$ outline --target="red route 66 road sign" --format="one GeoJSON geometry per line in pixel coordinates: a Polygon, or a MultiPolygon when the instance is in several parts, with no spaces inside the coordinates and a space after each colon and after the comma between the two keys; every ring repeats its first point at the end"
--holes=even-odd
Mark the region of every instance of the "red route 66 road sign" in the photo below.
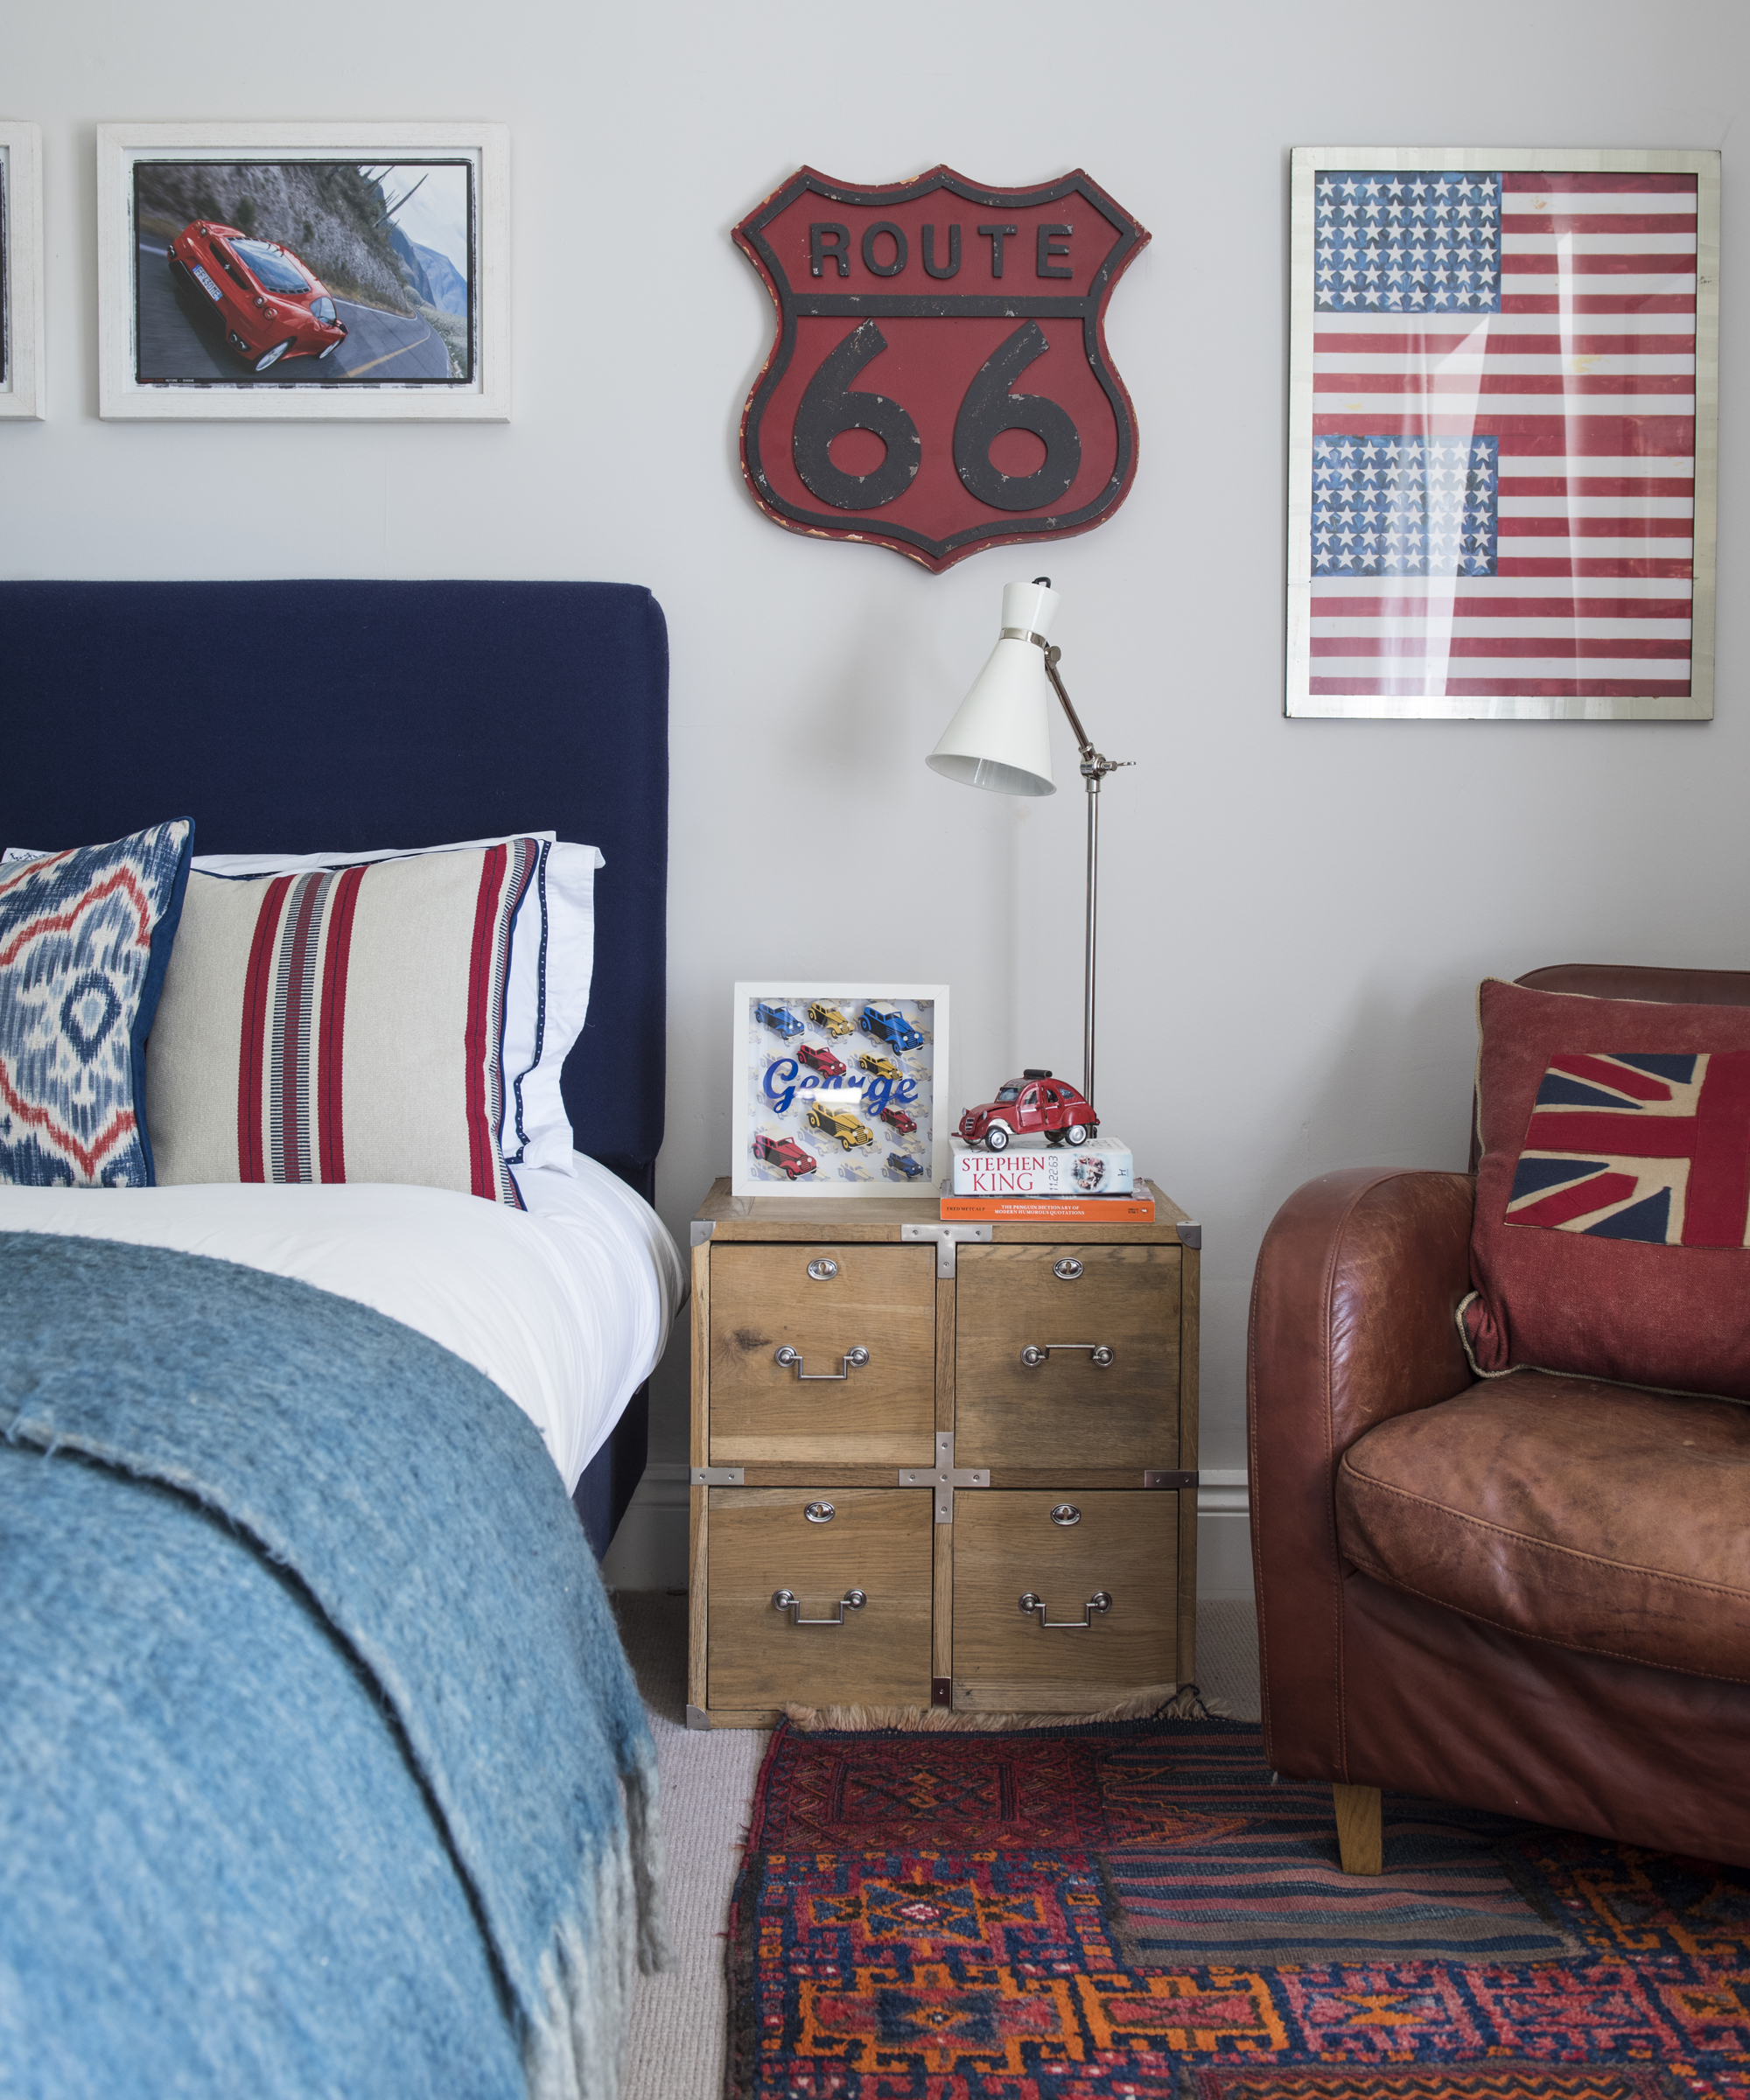
{"type": "Polygon", "coordinates": [[[883,543],[939,572],[983,548],[1085,532],[1113,514],[1137,471],[1135,410],[1104,345],[1103,312],[1117,279],[1151,235],[1081,170],[1037,189],[985,188],[942,166],[905,184],[856,188],[803,167],[734,229],[734,237],[763,276],[778,309],[778,335],[743,412],[742,467],[758,504],[779,524],[810,536],[883,543]]]}

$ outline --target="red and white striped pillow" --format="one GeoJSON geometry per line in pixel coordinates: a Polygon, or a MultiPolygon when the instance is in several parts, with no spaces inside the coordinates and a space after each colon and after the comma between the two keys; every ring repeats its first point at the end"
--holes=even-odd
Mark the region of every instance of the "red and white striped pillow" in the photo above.
{"type": "Polygon", "coordinates": [[[540,841],[522,837],[489,847],[248,880],[192,873],[147,1053],[147,1111],[158,1183],[394,1181],[457,1189],[521,1208],[522,1200],[501,1155],[504,1019],[512,929],[539,858],[540,841]]]}

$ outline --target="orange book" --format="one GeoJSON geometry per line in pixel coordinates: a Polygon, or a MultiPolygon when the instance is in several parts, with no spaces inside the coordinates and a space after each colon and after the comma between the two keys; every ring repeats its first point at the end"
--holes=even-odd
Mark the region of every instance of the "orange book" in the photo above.
{"type": "Polygon", "coordinates": [[[1153,1222],[1156,1207],[1152,1197],[1139,1196],[1055,1198],[944,1196],[940,1199],[940,1216],[944,1220],[984,1220],[1016,1222],[1060,1221],[1068,1222],[1153,1222]]]}

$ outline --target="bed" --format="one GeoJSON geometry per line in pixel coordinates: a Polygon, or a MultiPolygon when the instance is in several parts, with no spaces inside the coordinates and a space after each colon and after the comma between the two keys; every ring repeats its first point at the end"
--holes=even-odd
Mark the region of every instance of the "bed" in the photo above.
{"type": "Polygon", "coordinates": [[[0,1856],[0,2082],[23,2090],[611,2093],[634,1960],[660,1960],[650,1743],[589,1553],[604,1551],[645,1463],[645,1382],[682,1292],[675,1250],[648,1207],[662,1130],[667,650],[662,614],[647,591],[611,584],[281,583],[0,584],[6,714],[0,844],[52,849],[123,837],[175,815],[193,818],[199,855],[345,854],[500,838],[523,826],[599,847],[589,1018],[557,1081],[579,1155],[565,1176],[519,1171],[508,1200],[382,1182],[0,1190],[1,1622],[10,1677],[0,1747],[15,1761],[0,1856]]]}

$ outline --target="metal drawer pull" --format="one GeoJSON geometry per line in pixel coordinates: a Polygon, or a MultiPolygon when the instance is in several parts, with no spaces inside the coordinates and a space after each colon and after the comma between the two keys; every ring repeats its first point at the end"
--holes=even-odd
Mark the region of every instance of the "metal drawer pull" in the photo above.
{"type": "Polygon", "coordinates": [[[774,1354],[774,1362],[785,1368],[794,1368],[797,1379],[803,1382],[837,1382],[845,1380],[852,1368],[864,1368],[870,1361],[870,1353],[866,1348],[856,1346],[844,1354],[841,1371],[835,1373],[807,1373],[802,1367],[802,1358],[797,1350],[788,1345],[779,1348],[774,1354]]]}
{"type": "Polygon", "coordinates": [[[1046,1615],[1047,1607],[1043,1600],[1033,1592],[1026,1592],[1018,1600],[1019,1608],[1026,1614],[1038,1613],[1040,1628],[1049,1630],[1084,1630],[1093,1625],[1092,1614],[1096,1612],[1103,1614],[1110,1609],[1113,1600],[1110,1593],[1100,1590],[1091,1596],[1084,1608],[1084,1617],[1080,1620],[1051,1621],[1046,1615]]]}
{"type": "Polygon", "coordinates": [[[805,1518],[811,1523],[822,1524],[832,1522],[836,1515],[836,1506],[830,1502],[816,1501],[806,1505],[804,1510],[805,1518]]]}
{"type": "Polygon", "coordinates": [[[1073,1344],[1062,1343],[1039,1345],[1030,1343],[1020,1350],[1020,1361],[1026,1368],[1036,1368],[1044,1363],[1053,1350],[1089,1352],[1092,1363],[1097,1368],[1107,1368],[1115,1361],[1115,1351],[1107,1344],[1073,1344]]]}
{"type": "Polygon", "coordinates": [[[1060,1280],[1071,1281],[1078,1279],[1083,1273],[1083,1263],[1073,1257],[1063,1257],[1053,1264],[1053,1275],[1060,1280]]]}
{"type": "Polygon", "coordinates": [[[1054,1525],[1063,1528],[1072,1527],[1081,1521],[1082,1512],[1076,1505],[1061,1503],[1053,1507],[1049,1513],[1051,1521],[1054,1525]]]}
{"type": "Polygon", "coordinates": [[[772,1603],[774,1608],[792,1614],[792,1623],[797,1626],[836,1626],[844,1623],[845,1609],[861,1610],[867,1602],[866,1592],[854,1588],[845,1592],[834,1617],[810,1620],[802,1616],[800,1600],[794,1592],[788,1589],[780,1589],[773,1593],[772,1603]]]}
{"type": "Polygon", "coordinates": [[[810,1261],[807,1265],[807,1274],[811,1279],[820,1281],[830,1280],[838,1275],[838,1264],[835,1259],[822,1256],[810,1261]]]}

